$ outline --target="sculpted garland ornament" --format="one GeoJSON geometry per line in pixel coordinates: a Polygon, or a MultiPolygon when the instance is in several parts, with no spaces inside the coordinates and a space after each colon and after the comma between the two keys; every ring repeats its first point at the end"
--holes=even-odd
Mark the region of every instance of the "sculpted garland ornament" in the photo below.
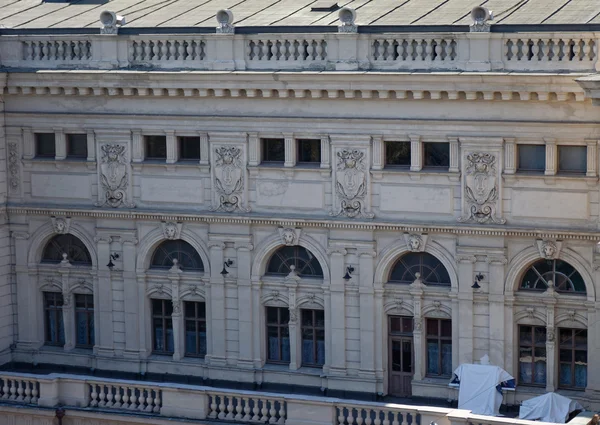
{"type": "Polygon", "coordinates": [[[475,152],[466,156],[467,162],[465,171],[464,184],[464,197],[467,204],[467,209],[466,214],[458,219],[459,222],[475,222],[481,224],[489,223],[500,224],[504,224],[506,220],[497,216],[497,203],[499,195],[497,178],[496,157],[489,153],[479,153],[475,152]]]}
{"type": "Polygon", "coordinates": [[[331,213],[332,216],[338,216],[342,215],[351,218],[362,216],[366,218],[373,218],[375,214],[365,211],[365,199],[367,195],[367,174],[365,160],[365,153],[359,150],[351,150],[345,149],[337,152],[338,161],[334,185],[339,204],[339,209],[331,213]]]}
{"type": "Polygon", "coordinates": [[[235,146],[222,146],[215,149],[216,158],[214,170],[214,184],[217,196],[217,205],[211,210],[230,212],[237,210],[247,212],[250,210],[242,206],[244,185],[244,174],[242,156],[242,150],[235,146]]]}
{"type": "Polygon", "coordinates": [[[103,155],[101,159],[100,172],[100,183],[101,187],[104,192],[104,199],[95,206],[102,206],[107,205],[114,208],[124,207],[128,208],[132,208],[136,205],[127,201],[127,190],[128,180],[127,159],[125,153],[125,146],[118,144],[106,144],[101,147],[103,155]]]}

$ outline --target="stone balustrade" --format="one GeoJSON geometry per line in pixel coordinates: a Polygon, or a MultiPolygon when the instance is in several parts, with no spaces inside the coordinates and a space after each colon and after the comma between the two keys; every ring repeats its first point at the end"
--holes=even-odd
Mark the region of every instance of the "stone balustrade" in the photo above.
{"type": "Polygon", "coordinates": [[[181,418],[243,423],[286,425],[425,425],[433,423],[440,425],[466,425],[470,424],[487,425],[545,425],[539,422],[475,415],[465,410],[423,406],[354,401],[330,398],[221,389],[198,386],[109,379],[61,374],[38,375],[8,372],[0,372],[0,417],[4,414],[15,414],[12,405],[20,405],[31,409],[19,409],[19,414],[26,415],[29,410],[33,416],[41,413],[37,408],[51,408],[61,405],[67,410],[67,416],[75,418],[96,417],[94,412],[102,411],[105,418],[112,424],[118,424],[120,417],[127,417],[127,424],[164,424],[161,418],[181,418]]]}
{"type": "Polygon", "coordinates": [[[387,70],[400,71],[427,70],[454,71],[482,71],[591,72],[600,70],[598,46],[600,41],[596,33],[573,33],[557,35],[553,33],[405,33],[341,34],[337,33],[303,34],[280,33],[276,34],[210,34],[122,35],[109,37],[100,35],[0,35],[0,66],[19,68],[56,69],[71,67],[98,69],[121,69],[125,68],[223,70],[387,70]]]}

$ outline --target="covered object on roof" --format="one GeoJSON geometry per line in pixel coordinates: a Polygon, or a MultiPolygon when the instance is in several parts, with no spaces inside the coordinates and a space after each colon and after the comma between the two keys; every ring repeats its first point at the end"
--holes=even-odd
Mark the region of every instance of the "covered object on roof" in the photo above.
{"type": "Polygon", "coordinates": [[[544,422],[566,423],[570,413],[576,410],[584,410],[582,406],[577,402],[561,395],[552,392],[524,401],[520,408],[519,419],[540,420],[544,422]]]}
{"type": "Polygon", "coordinates": [[[462,364],[453,372],[460,384],[458,406],[459,409],[471,410],[474,414],[489,415],[498,415],[500,406],[502,402],[502,394],[500,386],[503,382],[514,381],[514,377],[498,366],[478,364],[462,364]]]}

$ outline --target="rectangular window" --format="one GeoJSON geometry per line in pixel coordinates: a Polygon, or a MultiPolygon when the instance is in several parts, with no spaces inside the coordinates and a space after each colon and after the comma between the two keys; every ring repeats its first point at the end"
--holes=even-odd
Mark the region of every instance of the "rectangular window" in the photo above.
{"type": "Polygon", "coordinates": [[[390,333],[396,335],[413,335],[413,317],[401,316],[390,316],[390,333]]]}
{"type": "Polygon", "coordinates": [[[206,306],[204,302],[184,302],[185,322],[185,356],[202,357],[206,356],[206,306]]]}
{"type": "Polygon", "coordinates": [[[558,173],[579,174],[585,174],[587,170],[587,146],[558,146],[558,173]]]}
{"type": "Polygon", "coordinates": [[[87,159],[88,154],[87,145],[87,134],[66,134],[67,144],[67,158],[76,158],[87,159]]]}
{"type": "Polygon", "coordinates": [[[36,151],[35,156],[43,158],[54,158],[56,154],[55,137],[55,133],[35,133],[35,143],[36,151]]]}
{"type": "Polygon", "coordinates": [[[529,326],[521,325],[519,328],[519,385],[533,385],[546,386],[546,366],[547,362],[546,349],[546,328],[538,326],[529,326]]]}
{"type": "Polygon", "coordinates": [[[156,354],[164,354],[166,355],[173,354],[174,348],[172,317],[173,308],[171,300],[167,300],[151,299],[152,306],[153,346],[153,352],[156,354]]]}
{"type": "Polygon", "coordinates": [[[290,359],[289,322],[289,308],[266,307],[267,341],[267,361],[270,363],[289,363],[290,359]]]}
{"type": "Polygon", "coordinates": [[[297,163],[321,163],[321,139],[297,139],[297,163]]]}
{"type": "Polygon", "coordinates": [[[452,372],[452,325],[451,320],[439,319],[426,319],[427,355],[427,376],[451,376],[452,372]]]}
{"type": "Polygon", "coordinates": [[[517,171],[521,172],[538,173],[544,173],[546,165],[546,149],[545,145],[524,145],[521,144],[517,145],[518,159],[517,171]]]}
{"type": "Polygon", "coordinates": [[[424,142],[423,145],[423,168],[448,168],[450,160],[450,148],[449,143],[444,143],[424,142]]]}
{"type": "Polygon", "coordinates": [[[587,387],[587,366],[588,362],[587,349],[587,330],[579,329],[569,329],[561,328],[559,331],[559,387],[583,390],[587,387]]]}
{"type": "Polygon", "coordinates": [[[76,346],[83,348],[92,348],[95,340],[94,331],[94,304],[93,295],[81,294],[75,294],[75,312],[76,334],[76,346]]]}
{"type": "Polygon", "coordinates": [[[385,165],[393,167],[410,167],[411,163],[411,142],[385,142],[385,165]]]}
{"type": "Polygon", "coordinates": [[[65,340],[63,317],[63,297],[62,293],[56,292],[43,292],[44,299],[45,333],[45,341],[46,345],[64,346],[65,340]]]}
{"type": "Polygon", "coordinates": [[[324,310],[301,310],[302,355],[302,366],[315,366],[319,367],[324,365],[325,359],[325,333],[324,310]]]}
{"type": "Polygon", "coordinates": [[[179,137],[179,160],[191,160],[200,161],[200,137],[189,137],[179,137]]]}
{"type": "Polygon", "coordinates": [[[145,159],[153,160],[157,160],[166,159],[166,136],[145,136],[145,159]]]}
{"type": "Polygon", "coordinates": [[[284,139],[275,139],[265,138],[261,139],[262,145],[262,162],[281,163],[285,162],[285,146],[284,139]]]}

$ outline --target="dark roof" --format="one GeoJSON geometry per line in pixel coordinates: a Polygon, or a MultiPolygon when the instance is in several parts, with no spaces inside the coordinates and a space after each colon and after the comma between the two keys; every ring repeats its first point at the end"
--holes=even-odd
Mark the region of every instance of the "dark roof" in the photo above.
{"type": "MultiPolygon", "coordinates": [[[[127,23],[124,28],[183,27],[207,27],[212,28],[216,27],[215,13],[221,9],[228,8],[234,13],[234,25],[239,27],[256,26],[337,26],[336,0],[128,0],[0,0],[0,27],[20,29],[43,28],[99,28],[99,15],[102,10],[114,11],[126,18],[127,23]]],[[[356,25],[390,26],[467,25],[471,23],[469,15],[473,6],[482,5],[494,12],[494,25],[600,24],[600,0],[341,0],[337,2],[337,8],[347,6],[354,8],[357,13],[356,25]]]]}

